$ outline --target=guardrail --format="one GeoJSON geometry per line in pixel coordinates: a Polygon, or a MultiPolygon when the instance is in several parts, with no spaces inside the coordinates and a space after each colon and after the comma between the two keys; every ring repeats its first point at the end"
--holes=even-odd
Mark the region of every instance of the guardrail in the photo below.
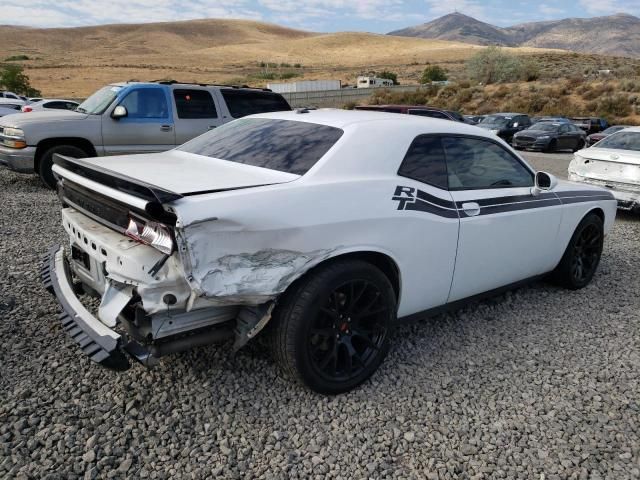
{"type": "Polygon", "coordinates": [[[295,92],[281,93],[292,107],[336,107],[341,108],[346,104],[352,102],[360,102],[370,97],[373,92],[382,88],[395,92],[413,92],[423,88],[421,85],[399,85],[401,86],[370,88],[345,88],[338,90],[332,90],[301,92],[295,92]]]}

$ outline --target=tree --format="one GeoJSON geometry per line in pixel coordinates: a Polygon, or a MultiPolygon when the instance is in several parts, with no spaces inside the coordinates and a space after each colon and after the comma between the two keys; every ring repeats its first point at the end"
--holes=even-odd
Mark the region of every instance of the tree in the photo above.
{"type": "Polygon", "coordinates": [[[23,66],[12,64],[6,64],[4,65],[0,65],[0,87],[7,90],[30,97],[41,96],[41,92],[31,87],[29,78],[23,71],[23,66]]]}
{"type": "Polygon", "coordinates": [[[398,85],[399,83],[397,79],[397,75],[396,73],[385,70],[377,74],[377,77],[385,79],[389,79],[392,80],[394,85],[398,85]]]}
{"type": "Polygon", "coordinates": [[[474,55],[466,61],[465,66],[468,76],[472,79],[485,84],[521,81],[530,81],[536,79],[539,75],[539,68],[536,62],[532,58],[524,62],[518,57],[505,51],[498,47],[492,46],[486,48],[474,55]]]}
{"type": "Polygon", "coordinates": [[[420,83],[427,84],[432,82],[447,81],[448,77],[444,69],[437,65],[430,65],[425,68],[421,78],[420,83]]]}

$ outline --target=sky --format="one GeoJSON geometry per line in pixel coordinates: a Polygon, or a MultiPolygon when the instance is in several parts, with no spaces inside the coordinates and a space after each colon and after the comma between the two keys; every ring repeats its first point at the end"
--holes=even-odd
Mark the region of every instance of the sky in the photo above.
{"type": "Polygon", "coordinates": [[[349,31],[364,31],[382,33],[426,22],[456,10],[460,12],[495,25],[507,26],[519,23],[573,17],[587,17],[613,14],[622,12],[640,15],[640,0],[194,0],[190,1],[168,0],[111,0],[101,1],[79,0],[21,0],[17,2],[5,2],[0,9],[0,24],[23,25],[41,27],[68,27],[114,23],[137,23],[208,18],[238,18],[264,21],[301,29],[322,32],[349,31]]]}

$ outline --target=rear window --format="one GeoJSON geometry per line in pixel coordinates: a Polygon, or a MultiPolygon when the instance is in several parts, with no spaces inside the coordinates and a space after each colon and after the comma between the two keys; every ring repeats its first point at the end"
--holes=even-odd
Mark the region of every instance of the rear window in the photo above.
{"type": "Polygon", "coordinates": [[[640,151],[640,132],[628,132],[623,130],[613,134],[600,141],[597,145],[598,148],[620,149],[623,150],[640,151]]]}
{"type": "Polygon", "coordinates": [[[252,118],[230,122],[190,141],[178,148],[178,150],[219,159],[300,175],[304,175],[342,136],[343,130],[328,126],[310,123],[285,120],[252,118]]]}
{"type": "Polygon", "coordinates": [[[240,118],[252,114],[291,110],[291,108],[284,98],[278,94],[267,92],[225,89],[221,91],[230,113],[233,118],[240,118]]]}

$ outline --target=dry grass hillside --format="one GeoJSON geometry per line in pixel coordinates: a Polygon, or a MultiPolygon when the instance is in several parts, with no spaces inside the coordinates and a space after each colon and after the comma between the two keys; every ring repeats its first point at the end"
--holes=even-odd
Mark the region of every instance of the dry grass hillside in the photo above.
{"type": "MultiPolygon", "coordinates": [[[[84,97],[106,83],[131,79],[146,80],[169,78],[186,81],[264,84],[268,79],[266,74],[287,78],[337,78],[352,84],[360,71],[390,69],[398,72],[401,81],[413,83],[427,62],[443,64],[453,72],[480,47],[458,42],[396,37],[363,33],[316,34],[258,22],[237,20],[197,20],[193,21],[132,25],[118,25],[57,29],[40,29],[0,26],[0,61],[14,55],[26,55],[30,59],[22,62],[33,86],[48,96],[84,97]]],[[[513,49],[516,53],[529,54],[540,50],[528,48],[513,49]]]]}

